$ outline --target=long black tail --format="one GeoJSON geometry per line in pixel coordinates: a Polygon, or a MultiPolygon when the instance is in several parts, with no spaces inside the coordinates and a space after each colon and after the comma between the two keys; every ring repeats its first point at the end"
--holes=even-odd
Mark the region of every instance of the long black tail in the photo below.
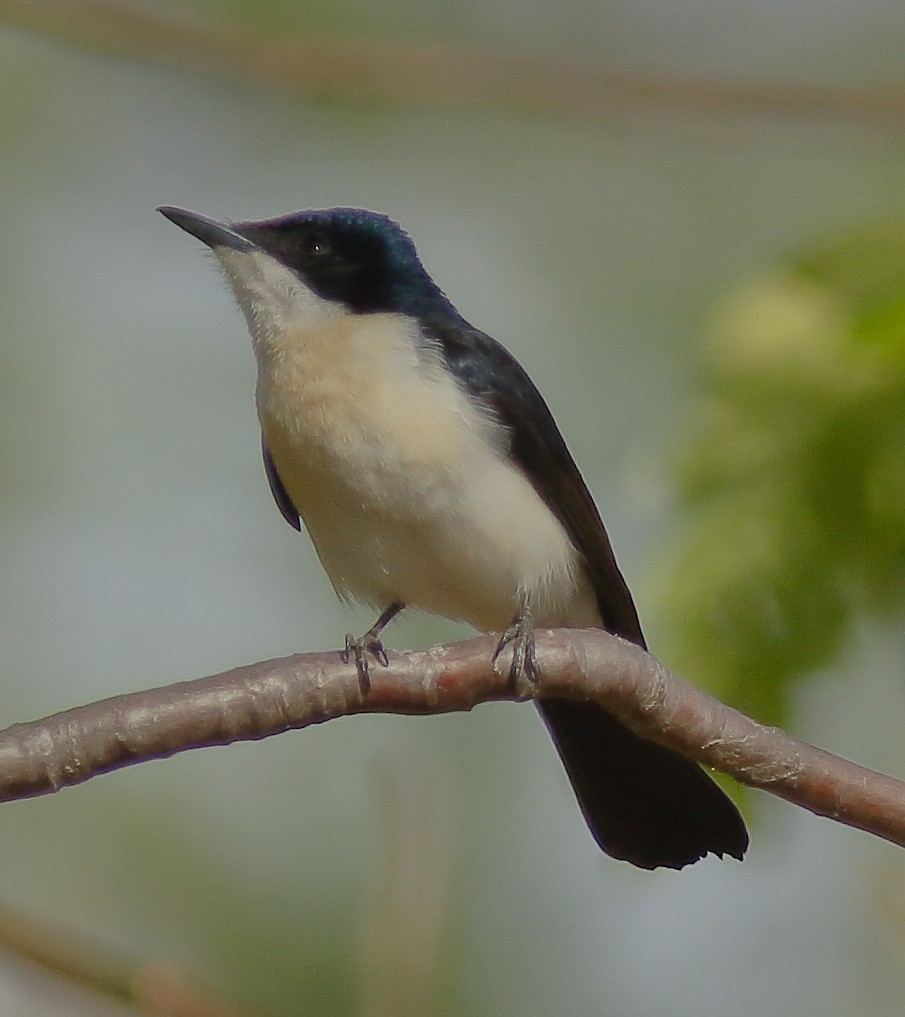
{"type": "Polygon", "coordinates": [[[571,700],[547,699],[537,705],[554,740],[586,820],[597,843],[607,854],[650,870],[662,866],[679,869],[704,857],[708,852],[742,858],[749,843],[744,822],[734,804],[696,763],[671,750],[639,737],[598,706],[571,700]]]}

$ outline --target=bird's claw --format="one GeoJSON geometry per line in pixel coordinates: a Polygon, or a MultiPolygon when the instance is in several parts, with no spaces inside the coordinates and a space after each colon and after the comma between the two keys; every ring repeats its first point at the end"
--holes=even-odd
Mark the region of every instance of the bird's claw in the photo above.
{"type": "Polygon", "coordinates": [[[382,667],[389,667],[389,661],[385,648],[380,638],[369,631],[360,637],[355,637],[348,633],[345,638],[345,647],[340,653],[340,657],[343,663],[349,663],[353,658],[357,670],[360,690],[363,695],[368,693],[370,689],[369,656],[373,656],[382,667]]]}
{"type": "Polygon", "coordinates": [[[360,637],[355,637],[348,633],[345,638],[345,647],[340,653],[340,657],[344,664],[354,658],[361,692],[364,696],[370,691],[369,656],[373,656],[382,667],[389,667],[389,661],[385,648],[379,636],[385,626],[405,608],[402,602],[392,602],[382,613],[371,628],[360,637]]]}
{"type": "Polygon", "coordinates": [[[498,659],[507,646],[512,645],[512,658],[509,670],[509,681],[516,687],[523,676],[532,687],[536,685],[540,676],[536,653],[533,616],[526,608],[502,634],[492,657],[492,663],[495,671],[499,674],[498,659]]]}

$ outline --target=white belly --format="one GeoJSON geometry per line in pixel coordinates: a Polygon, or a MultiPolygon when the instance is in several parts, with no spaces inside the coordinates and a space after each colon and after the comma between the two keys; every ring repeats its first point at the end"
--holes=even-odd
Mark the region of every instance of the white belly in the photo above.
{"type": "Polygon", "coordinates": [[[300,352],[259,364],[258,407],[264,434],[280,478],[304,522],[327,573],[340,596],[360,600],[382,610],[394,601],[467,622],[482,630],[503,629],[528,602],[539,625],[599,625],[594,597],[564,530],[525,477],[508,462],[501,449],[506,436],[498,424],[476,411],[438,362],[432,366],[414,352],[407,320],[391,316],[343,319],[331,326],[333,334],[298,336],[289,349],[300,352]],[[312,354],[323,347],[322,362],[312,354]]]}

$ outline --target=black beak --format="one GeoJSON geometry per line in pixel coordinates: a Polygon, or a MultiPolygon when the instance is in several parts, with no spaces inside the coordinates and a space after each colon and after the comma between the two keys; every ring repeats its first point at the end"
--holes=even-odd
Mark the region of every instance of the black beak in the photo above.
{"type": "Polygon", "coordinates": [[[190,211],[168,206],[162,206],[156,210],[175,224],[213,249],[220,247],[226,247],[239,251],[250,251],[255,249],[255,245],[228,225],[190,211]]]}

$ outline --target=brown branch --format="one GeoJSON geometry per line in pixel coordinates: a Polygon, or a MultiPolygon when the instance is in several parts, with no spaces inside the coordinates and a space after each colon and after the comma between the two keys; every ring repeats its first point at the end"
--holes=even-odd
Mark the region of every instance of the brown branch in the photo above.
{"type": "Polygon", "coordinates": [[[485,637],[406,654],[391,654],[389,668],[373,667],[370,693],[362,695],[354,668],[341,662],[336,652],[302,654],[243,667],[211,677],[109,699],[0,732],[0,801],[46,794],[117,768],[195,748],[261,738],[339,717],[363,713],[433,714],[470,709],[483,702],[547,696],[595,700],[641,735],[670,746],[753,787],[760,788],[820,814],[905,846],[905,782],[857,765],[753,721],[670,674],[656,659],[633,645],[599,630],[546,630],[537,634],[537,645],[542,674],[536,687],[515,689],[489,666],[494,641],[485,637]]]}
{"type": "Polygon", "coordinates": [[[141,964],[99,943],[88,943],[82,933],[74,934],[54,925],[15,912],[0,906],[0,948],[62,980],[94,994],[156,1017],[242,1017],[239,1011],[202,992],[188,982],[176,968],[163,964],[141,964]]]}
{"type": "Polygon", "coordinates": [[[201,74],[269,92],[300,97],[390,102],[408,106],[468,107],[596,118],[607,117],[620,108],[749,118],[759,116],[899,122],[905,119],[905,96],[896,92],[877,92],[729,80],[635,75],[593,65],[437,41],[392,41],[313,34],[301,38],[211,16],[189,16],[161,9],[160,5],[93,0],[0,0],[0,21],[101,53],[175,68],[194,77],[201,74]]]}

